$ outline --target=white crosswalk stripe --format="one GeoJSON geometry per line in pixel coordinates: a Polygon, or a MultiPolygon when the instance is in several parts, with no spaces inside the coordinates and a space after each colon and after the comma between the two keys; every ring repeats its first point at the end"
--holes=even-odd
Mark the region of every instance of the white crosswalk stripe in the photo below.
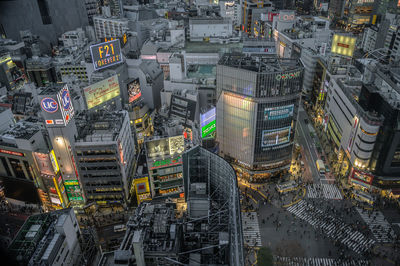
{"type": "Polygon", "coordinates": [[[307,197],[310,198],[317,198],[336,199],[340,200],[343,199],[343,198],[340,191],[335,184],[313,184],[307,186],[307,197]]]}
{"type": "Polygon", "coordinates": [[[257,213],[255,212],[242,212],[242,222],[244,241],[248,246],[256,247],[260,247],[262,246],[260,233],[258,220],[257,213]]]}
{"type": "Polygon", "coordinates": [[[318,228],[325,234],[329,237],[335,240],[340,242],[355,252],[360,254],[368,250],[372,247],[375,242],[374,240],[368,238],[358,231],[353,229],[351,226],[319,209],[303,200],[302,200],[297,204],[290,206],[287,210],[295,215],[301,219],[311,224],[314,228],[318,228]]]}
{"type": "Polygon", "coordinates": [[[392,238],[396,236],[394,231],[389,223],[385,218],[381,211],[374,211],[370,213],[368,211],[358,208],[356,208],[356,209],[362,218],[368,226],[370,230],[378,242],[380,242],[387,243],[392,242],[392,238]]]}
{"type": "Polygon", "coordinates": [[[292,257],[278,257],[278,256],[274,258],[278,265],[282,265],[305,266],[358,266],[362,266],[369,265],[369,262],[366,260],[357,260],[353,259],[349,260],[340,259],[326,258],[314,258],[292,257]]]}

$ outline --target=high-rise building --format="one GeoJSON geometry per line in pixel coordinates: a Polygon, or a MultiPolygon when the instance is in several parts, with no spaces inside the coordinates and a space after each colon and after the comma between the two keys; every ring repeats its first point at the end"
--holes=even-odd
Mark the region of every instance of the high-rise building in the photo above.
{"type": "Polygon", "coordinates": [[[242,54],[224,54],[217,65],[217,91],[218,95],[217,112],[217,140],[219,144],[221,155],[230,160],[241,175],[251,180],[270,177],[273,173],[290,167],[298,109],[300,102],[300,93],[302,89],[303,67],[299,60],[289,59],[281,59],[274,56],[255,56],[247,57],[242,54]]]}
{"type": "Polygon", "coordinates": [[[74,116],[75,112],[73,107],[68,85],[64,84],[56,84],[42,88],[42,90],[38,96],[38,100],[49,136],[54,152],[54,157],[57,162],[57,167],[61,174],[67,196],[72,206],[82,206],[85,201],[81,188],[81,181],[79,180],[79,176],[73,151],[73,144],[77,134],[77,129],[75,123],[74,116]]]}
{"type": "Polygon", "coordinates": [[[122,37],[124,33],[128,30],[128,19],[109,18],[97,16],[93,17],[95,31],[96,33],[96,37],[97,39],[106,38],[117,38],[122,37]]]}
{"type": "Polygon", "coordinates": [[[49,85],[50,83],[54,83],[57,82],[57,76],[55,68],[52,63],[52,61],[50,57],[34,57],[36,58],[31,58],[26,61],[26,70],[28,74],[29,80],[34,83],[37,87],[41,87],[49,85]]]}
{"type": "Polygon", "coordinates": [[[86,196],[87,202],[95,202],[99,205],[118,205],[127,206],[130,196],[129,192],[134,174],[135,162],[135,146],[132,135],[128,113],[127,111],[111,112],[100,112],[86,116],[82,115],[76,117],[76,122],[78,130],[78,135],[75,140],[74,147],[77,165],[80,175],[84,192],[86,196]]]}
{"type": "Polygon", "coordinates": [[[243,0],[242,5],[242,9],[241,13],[242,19],[242,23],[241,30],[251,36],[255,34],[256,36],[264,34],[261,32],[257,32],[254,30],[256,25],[261,22],[262,14],[266,15],[273,10],[273,6],[272,2],[268,1],[260,0],[243,0]]]}
{"type": "Polygon", "coordinates": [[[184,264],[191,265],[231,265],[240,266],[244,265],[243,238],[238,186],[234,169],[221,157],[198,146],[183,153],[185,188],[185,197],[176,200],[172,203],[148,202],[141,203],[127,223],[125,236],[118,250],[111,253],[104,253],[98,265],[163,265],[168,266],[184,264]]]}
{"type": "Polygon", "coordinates": [[[26,221],[9,247],[8,250],[13,258],[14,257],[18,265],[76,265],[81,258],[82,251],[79,240],[81,232],[78,222],[73,209],[68,208],[62,210],[30,216],[26,221]]]}
{"type": "Polygon", "coordinates": [[[57,45],[58,41],[57,38],[64,32],[88,25],[88,17],[86,13],[85,1],[79,0],[60,1],[56,0],[38,0],[34,1],[28,0],[17,0],[13,1],[0,1],[0,24],[2,25],[7,37],[14,40],[21,40],[19,33],[24,30],[30,29],[34,35],[39,35],[43,45],[43,47],[50,48],[50,44],[57,45]]]}

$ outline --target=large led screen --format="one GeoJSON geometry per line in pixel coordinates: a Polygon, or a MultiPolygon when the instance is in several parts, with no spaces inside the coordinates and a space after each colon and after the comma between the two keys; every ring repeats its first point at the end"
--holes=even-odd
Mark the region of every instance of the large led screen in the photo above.
{"type": "Polygon", "coordinates": [[[141,95],[140,83],[138,78],[132,81],[133,82],[128,83],[127,87],[128,91],[129,103],[131,103],[137,100],[141,95]]]}
{"type": "Polygon", "coordinates": [[[200,115],[200,122],[201,126],[202,138],[204,138],[208,136],[213,132],[216,130],[216,108],[214,107],[205,113],[200,115]]]}
{"type": "Polygon", "coordinates": [[[290,140],[291,127],[289,126],[284,128],[269,130],[263,130],[262,133],[262,141],[261,146],[264,147],[269,147],[284,144],[289,142],[290,140]]]}
{"type": "Polygon", "coordinates": [[[293,116],[294,105],[293,104],[291,105],[281,106],[277,107],[267,108],[264,109],[264,120],[276,120],[285,118],[293,116]]]}
{"type": "Polygon", "coordinates": [[[120,95],[120,89],[117,75],[113,76],[84,88],[84,93],[88,109],[90,109],[110,100],[120,95]]]}
{"type": "Polygon", "coordinates": [[[90,46],[90,51],[92,56],[92,60],[94,67],[95,70],[98,70],[103,69],[122,62],[122,55],[120,46],[120,42],[117,38],[117,40],[114,40],[90,46]]]}

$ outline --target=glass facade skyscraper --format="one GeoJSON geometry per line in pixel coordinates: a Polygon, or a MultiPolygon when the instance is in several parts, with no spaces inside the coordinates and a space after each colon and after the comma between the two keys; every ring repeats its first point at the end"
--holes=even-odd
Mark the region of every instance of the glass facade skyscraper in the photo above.
{"type": "Polygon", "coordinates": [[[303,72],[303,67],[300,61],[291,59],[281,59],[274,56],[254,56],[249,57],[242,54],[224,54],[217,66],[217,89],[218,93],[217,114],[217,138],[219,142],[221,155],[230,160],[238,171],[253,180],[262,177],[268,177],[276,172],[290,167],[297,116],[302,86],[303,72]]]}

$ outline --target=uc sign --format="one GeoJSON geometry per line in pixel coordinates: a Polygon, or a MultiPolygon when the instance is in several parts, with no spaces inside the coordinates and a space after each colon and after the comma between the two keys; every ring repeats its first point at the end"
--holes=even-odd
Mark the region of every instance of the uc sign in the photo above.
{"type": "Polygon", "coordinates": [[[41,106],[43,110],[49,113],[53,113],[57,112],[58,108],[58,104],[57,101],[52,98],[46,97],[47,98],[43,98],[41,102],[41,106]]]}
{"type": "Polygon", "coordinates": [[[62,103],[64,110],[69,110],[69,109],[71,105],[71,101],[70,96],[68,90],[66,90],[64,89],[62,93],[62,103]]]}

